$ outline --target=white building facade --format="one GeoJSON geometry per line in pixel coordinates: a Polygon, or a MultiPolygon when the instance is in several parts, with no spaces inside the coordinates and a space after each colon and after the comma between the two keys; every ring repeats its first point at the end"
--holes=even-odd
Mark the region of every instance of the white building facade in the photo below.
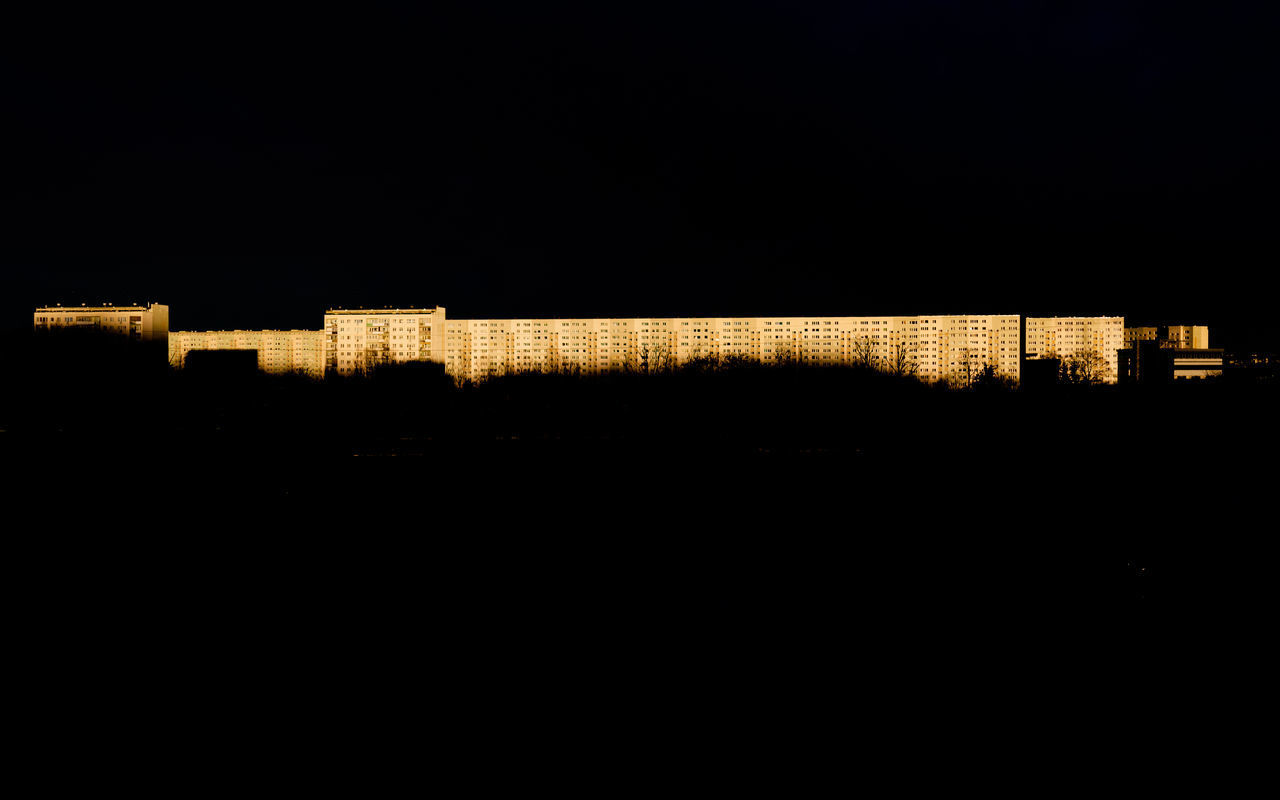
{"type": "Polygon", "coordinates": [[[1020,370],[1020,317],[1016,315],[941,315],[850,317],[711,317],[703,318],[447,319],[444,307],[430,309],[330,310],[325,313],[328,368],[340,374],[355,374],[378,364],[427,360],[442,363],[447,373],[463,381],[521,372],[568,371],[590,374],[626,371],[649,372],[702,359],[738,358],[768,364],[788,362],[835,366],[865,365],[891,372],[914,374],[927,381],[969,382],[989,366],[996,374],[1018,381],[1020,370]]]}
{"type": "Polygon", "coordinates": [[[342,374],[353,374],[382,363],[403,363],[415,361],[445,362],[445,308],[437,307],[432,309],[406,309],[356,310],[331,309],[325,312],[323,333],[325,338],[327,368],[342,374]]]}

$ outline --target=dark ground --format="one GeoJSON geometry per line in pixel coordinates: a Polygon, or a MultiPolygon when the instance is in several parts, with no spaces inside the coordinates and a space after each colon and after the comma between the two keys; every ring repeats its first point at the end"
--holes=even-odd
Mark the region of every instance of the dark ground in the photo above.
{"type": "Polygon", "coordinates": [[[470,726],[520,707],[535,716],[563,700],[624,693],[638,713],[655,713],[681,696],[716,697],[739,713],[780,714],[791,705],[976,703],[1033,690],[1061,671],[1073,677],[1054,690],[1062,701],[1089,686],[1147,694],[1161,654],[1201,658],[1190,642],[1251,640],[1254,621],[1269,613],[1274,552],[1275,387],[1206,385],[1151,389],[941,391],[854,370],[756,369],[646,377],[521,376],[456,390],[431,371],[406,370],[346,381],[171,373],[142,348],[101,341],[88,357],[49,368],[39,339],[14,364],[0,416],[0,456],[6,464],[7,554],[17,627],[30,638],[35,669],[66,687],[57,702],[101,704],[108,715],[135,693],[198,691],[211,717],[228,714],[266,692],[305,717],[334,682],[358,681],[372,704],[461,703],[472,710],[470,726]]]}

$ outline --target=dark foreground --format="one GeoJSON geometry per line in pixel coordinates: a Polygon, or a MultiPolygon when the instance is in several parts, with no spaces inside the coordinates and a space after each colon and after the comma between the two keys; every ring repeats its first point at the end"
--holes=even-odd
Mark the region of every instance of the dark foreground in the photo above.
{"type": "Polygon", "coordinates": [[[245,713],[268,698],[303,716],[331,713],[334,687],[358,684],[367,704],[465,706],[465,731],[506,714],[536,720],[565,701],[620,696],[639,713],[712,697],[747,715],[818,705],[901,703],[903,710],[1032,688],[1053,670],[1076,676],[1060,690],[1072,695],[1086,685],[1149,692],[1153,659],[1208,635],[1231,641],[1267,612],[1274,557],[1275,392],[1269,387],[1188,386],[1162,390],[939,391],[852,370],[733,370],[702,374],[616,378],[517,377],[457,390],[430,372],[402,371],[367,380],[331,382],[171,373],[151,365],[102,359],[59,371],[28,364],[12,376],[0,422],[0,456],[8,470],[6,546],[20,627],[36,670],[65,686],[56,702],[103,704],[105,714],[136,692],[198,693],[207,714],[245,713]]]}

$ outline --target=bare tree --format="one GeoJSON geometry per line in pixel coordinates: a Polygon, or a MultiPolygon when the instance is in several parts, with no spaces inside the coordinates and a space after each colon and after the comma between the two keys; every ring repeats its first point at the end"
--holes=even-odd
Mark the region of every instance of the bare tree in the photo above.
{"type": "Polygon", "coordinates": [[[958,359],[955,367],[951,372],[951,378],[956,386],[960,388],[969,388],[974,383],[975,373],[970,347],[965,346],[954,349],[958,359]]]}
{"type": "Polygon", "coordinates": [[[669,345],[664,343],[654,346],[651,362],[653,371],[663,373],[671,372],[674,368],[674,355],[669,345]]]}
{"type": "Polygon", "coordinates": [[[794,344],[789,340],[778,340],[774,347],[774,355],[773,364],[780,366],[794,366],[797,362],[794,344]]]}
{"type": "Polygon", "coordinates": [[[875,360],[874,349],[870,336],[863,336],[862,338],[853,340],[852,345],[852,362],[854,366],[866,368],[873,368],[875,360]]]}
{"type": "Polygon", "coordinates": [[[919,372],[919,367],[914,350],[904,343],[898,342],[894,346],[888,365],[888,371],[892,374],[899,377],[914,377],[919,372]]]}
{"type": "Polygon", "coordinates": [[[1062,360],[1060,371],[1060,377],[1063,382],[1077,384],[1094,384],[1102,382],[1111,377],[1111,370],[1110,365],[1105,357],[1095,350],[1081,352],[1062,360]]]}
{"type": "Polygon", "coordinates": [[[974,373],[971,383],[972,388],[979,389],[1011,389],[1015,387],[1015,380],[1000,372],[995,364],[989,362],[974,373]]]}

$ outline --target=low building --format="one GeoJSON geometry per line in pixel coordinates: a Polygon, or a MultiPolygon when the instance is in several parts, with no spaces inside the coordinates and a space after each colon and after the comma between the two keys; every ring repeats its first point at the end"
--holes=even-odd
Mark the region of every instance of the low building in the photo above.
{"type": "Polygon", "coordinates": [[[1201,348],[1164,348],[1154,341],[1137,341],[1135,347],[1123,350],[1121,354],[1122,380],[1127,383],[1165,383],[1181,380],[1214,379],[1221,378],[1224,371],[1224,353],[1223,349],[1201,348]]]}
{"type": "Polygon", "coordinates": [[[1168,365],[1163,368],[1171,380],[1220,378],[1223,374],[1224,362],[1224,353],[1222,349],[1199,348],[1181,348],[1160,351],[1161,359],[1168,365]]]}

